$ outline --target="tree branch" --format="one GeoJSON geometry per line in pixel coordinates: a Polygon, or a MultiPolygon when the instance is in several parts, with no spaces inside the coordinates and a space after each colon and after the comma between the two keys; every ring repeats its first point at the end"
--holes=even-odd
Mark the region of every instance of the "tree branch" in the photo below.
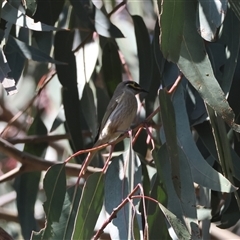
{"type": "MultiPolygon", "coordinates": [[[[0,139],[0,149],[1,153],[13,158],[22,164],[23,165],[19,168],[15,169],[5,174],[0,177],[0,183],[4,181],[12,179],[12,178],[25,172],[41,171],[45,171],[50,167],[55,164],[61,163],[57,161],[51,161],[36,157],[28,153],[21,151],[16,148],[11,144],[5,140],[1,138],[0,139]]],[[[66,165],[66,174],[69,175],[74,176],[78,176],[81,166],[80,164],[68,163],[66,165]]],[[[84,178],[95,172],[100,172],[101,170],[102,169],[92,167],[88,167],[86,173],[84,174],[84,178]]]]}
{"type": "Polygon", "coordinates": [[[69,139],[70,137],[70,135],[68,134],[58,134],[54,135],[41,135],[43,136],[36,135],[32,135],[21,138],[10,138],[6,139],[9,143],[13,144],[24,143],[29,143],[33,144],[45,142],[51,142],[65,139],[69,139]]]}

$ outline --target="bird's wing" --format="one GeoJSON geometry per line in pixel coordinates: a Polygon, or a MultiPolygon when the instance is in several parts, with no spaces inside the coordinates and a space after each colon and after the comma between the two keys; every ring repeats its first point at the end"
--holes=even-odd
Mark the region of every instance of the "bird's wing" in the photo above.
{"type": "Polygon", "coordinates": [[[124,96],[125,92],[121,92],[121,94],[117,97],[116,98],[113,96],[112,100],[113,99],[115,98],[115,100],[114,101],[110,101],[110,102],[107,108],[103,118],[100,126],[99,127],[98,133],[95,139],[95,143],[98,140],[99,136],[99,134],[104,127],[108,119],[111,114],[115,109],[118,105],[121,100],[124,96]]]}

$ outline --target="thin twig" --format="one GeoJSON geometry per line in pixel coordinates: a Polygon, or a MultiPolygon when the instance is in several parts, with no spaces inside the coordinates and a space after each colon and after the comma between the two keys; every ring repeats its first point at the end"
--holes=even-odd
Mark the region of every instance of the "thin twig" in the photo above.
{"type": "Polygon", "coordinates": [[[127,203],[128,203],[131,198],[135,193],[136,192],[137,192],[139,188],[138,184],[133,190],[121,203],[122,204],[120,204],[114,209],[113,210],[109,217],[103,224],[101,227],[94,236],[93,239],[96,240],[99,238],[104,231],[104,230],[109,223],[115,218],[116,218],[117,214],[126,204],[127,203]]]}
{"type": "Polygon", "coordinates": [[[183,73],[181,72],[175,81],[171,88],[168,92],[169,94],[173,94],[175,90],[176,90],[182,79],[183,75],[183,73]]]}
{"type": "Polygon", "coordinates": [[[24,110],[20,111],[14,116],[13,116],[11,120],[9,120],[7,125],[6,126],[2,131],[0,135],[3,136],[5,136],[4,135],[12,124],[17,120],[18,120],[20,116],[21,116],[29,109],[40,94],[41,92],[54,76],[55,76],[56,72],[54,69],[50,69],[49,72],[42,76],[40,80],[39,79],[39,84],[37,86],[36,92],[34,96],[32,98],[27,105],[24,110]]]}
{"type": "Polygon", "coordinates": [[[115,7],[113,9],[109,14],[108,12],[108,17],[112,17],[110,16],[115,13],[117,11],[122,7],[125,5],[126,5],[127,1],[128,0],[123,0],[122,2],[115,7]]]}

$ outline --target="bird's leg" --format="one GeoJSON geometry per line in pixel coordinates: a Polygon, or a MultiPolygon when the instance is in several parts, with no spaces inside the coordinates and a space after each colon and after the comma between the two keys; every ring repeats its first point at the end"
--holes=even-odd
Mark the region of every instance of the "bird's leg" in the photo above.
{"type": "Polygon", "coordinates": [[[108,158],[107,159],[102,170],[103,173],[105,173],[107,169],[110,159],[111,161],[113,151],[115,146],[115,144],[111,144],[111,147],[108,158]]]}
{"type": "Polygon", "coordinates": [[[84,173],[85,175],[86,170],[92,159],[96,153],[98,151],[92,151],[94,152],[89,152],[87,156],[82,165],[80,172],[78,176],[77,182],[76,184],[78,185],[80,181],[81,177],[83,177],[84,173]]]}
{"type": "Polygon", "coordinates": [[[82,165],[82,167],[78,176],[77,182],[76,184],[78,185],[80,181],[80,178],[83,177],[83,176],[85,173],[88,166],[95,155],[98,151],[99,150],[109,145],[107,144],[101,144],[103,145],[96,146],[93,148],[94,150],[88,153],[88,154],[82,165]]]}

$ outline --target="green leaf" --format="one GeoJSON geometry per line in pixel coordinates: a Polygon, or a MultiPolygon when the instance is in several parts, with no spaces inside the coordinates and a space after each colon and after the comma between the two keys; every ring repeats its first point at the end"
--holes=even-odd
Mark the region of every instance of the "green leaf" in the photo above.
{"type": "MultiPolygon", "coordinates": [[[[23,42],[9,35],[9,37],[7,43],[8,48],[6,50],[12,52],[10,51],[15,51],[19,53],[22,56],[27,59],[39,62],[46,62],[58,64],[65,64],[65,63],[58,61],[57,61],[52,58],[47,54],[42,51],[23,42]]],[[[1,29],[0,31],[0,38],[2,39],[4,35],[4,33],[1,29]]]]}
{"type": "MultiPolygon", "coordinates": [[[[134,27],[132,23],[132,19],[129,13],[126,8],[125,8],[121,10],[121,14],[114,14],[111,16],[111,20],[121,31],[125,37],[126,38],[117,38],[115,39],[120,50],[123,56],[129,70],[131,79],[137,82],[139,82],[139,62],[137,50],[136,35],[135,37],[134,27]]],[[[127,79],[129,79],[129,75],[128,74],[127,79]]]]}
{"type": "Polygon", "coordinates": [[[205,102],[211,107],[236,131],[240,132],[240,128],[234,121],[234,114],[227,101],[222,90],[214,76],[210,61],[206,53],[203,41],[199,35],[196,30],[195,23],[195,6],[191,2],[186,5],[186,15],[184,29],[183,41],[181,46],[180,57],[177,63],[178,66],[185,76],[199,93],[205,102]]]}
{"type": "Polygon", "coordinates": [[[195,204],[196,206],[195,189],[194,191],[193,180],[191,174],[191,170],[188,161],[181,148],[179,146],[177,154],[179,158],[180,170],[179,180],[181,184],[181,195],[177,196],[175,191],[174,191],[172,182],[173,182],[172,178],[170,174],[171,169],[175,163],[168,160],[170,160],[166,151],[167,148],[165,143],[160,149],[157,156],[154,157],[156,164],[159,177],[162,170],[163,174],[164,184],[166,185],[166,189],[168,198],[168,209],[173,213],[180,219],[185,223],[188,230],[191,234],[191,239],[200,239],[200,232],[198,226],[197,214],[195,204]]]}
{"type": "MultiPolygon", "coordinates": [[[[70,144],[74,152],[84,148],[82,133],[83,125],[85,122],[83,116],[79,99],[78,86],[77,82],[76,63],[75,57],[72,51],[73,33],[68,32],[64,31],[56,32],[54,45],[55,49],[55,57],[60,60],[65,62],[69,64],[64,66],[56,65],[58,78],[63,87],[62,92],[63,103],[66,119],[66,123],[67,129],[71,136],[70,144]]],[[[81,163],[85,156],[81,155],[75,159],[81,163]]]]}
{"type": "Polygon", "coordinates": [[[93,92],[89,84],[90,83],[86,83],[84,87],[84,88],[81,100],[81,105],[83,114],[88,126],[91,131],[93,136],[96,136],[97,134],[98,127],[97,120],[96,111],[96,107],[94,103],[94,99],[93,92]]]}
{"type": "MultiPolygon", "coordinates": [[[[196,130],[203,143],[208,150],[214,160],[218,160],[218,156],[212,130],[211,126],[209,122],[204,122],[204,123],[197,125],[194,127],[196,130]]],[[[240,182],[240,159],[236,152],[231,148],[230,148],[233,167],[234,171],[232,172],[233,176],[239,180],[240,182]]]]}
{"type": "Polygon", "coordinates": [[[4,1],[4,4],[1,11],[1,17],[6,21],[21,27],[24,27],[32,30],[39,31],[51,31],[59,29],[54,27],[55,26],[50,26],[46,24],[39,22],[35,22],[34,19],[31,18],[26,15],[25,15],[20,11],[12,6],[11,4],[6,1],[4,1]]]}
{"type": "Polygon", "coordinates": [[[31,16],[34,15],[35,12],[37,8],[37,4],[36,0],[26,0],[25,3],[26,5],[25,6],[27,14],[31,16]]]}
{"type": "Polygon", "coordinates": [[[225,94],[229,93],[230,89],[232,85],[233,78],[237,63],[239,54],[240,42],[240,22],[235,15],[231,9],[228,9],[226,17],[221,30],[221,34],[219,34],[219,42],[225,45],[225,52],[227,61],[226,62],[223,69],[223,74],[221,78],[220,79],[220,84],[225,94]]]}
{"type": "Polygon", "coordinates": [[[11,70],[8,64],[5,59],[7,59],[6,58],[3,51],[0,49],[0,81],[5,89],[7,93],[11,95],[16,93],[17,91],[15,83],[14,79],[8,78],[8,74],[11,70]]]}
{"type": "MultiPolygon", "coordinates": [[[[153,201],[148,201],[147,219],[149,228],[149,239],[154,239],[157,235],[159,239],[171,239],[170,235],[169,234],[165,219],[165,217],[162,212],[156,204],[157,203],[151,202],[153,201]],[[161,228],[161,231],[159,231],[159,228],[161,228]]],[[[162,181],[161,182],[158,176],[157,176],[152,189],[151,192],[151,197],[161,203],[165,206],[167,205],[167,196],[166,191],[164,188],[162,181]]]]}
{"type": "MultiPolygon", "coordinates": [[[[130,149],[126,151],[125,150],[124,154],[117,157],[113,159],[106,173],[105,188],[105,199],[104,206],[108,214],[111,214],[112,212],[132,190],[137,184],[141,183],[141,179],[142,175],[141,171],[140,162],[136,154],[130,149]]],[[[126,239],[131,239],[132,235],[132,227],[133,213],[135,209],[136,218],[138,219],[138,227],[141,231],[142,227],[142,223],[141,216],[139,216],[138,209],[139,199],[134,199],[131,204],[127,204],[117,213],[117,217],[109,225],[111,229],[110,234],[111,238],[126,239]]]]}
{"type": "Polygon", "coordinates": [[[82,239],[91,239],[91,238],[94,234],[94,228],[100,212],[102,208],[103,201],[104,187],[104,177],[102,173],[93,173],[87,180],[84,186],[82,195],[80,200],[76,217],[74,226],[74,230],[72,233],[72,238],[81,240],[82,239]]]}
{"type": "MultiPolygon", "coordinates": [[[[62,16],[66,16],[64,10],[65,8],[66,10],[68,6],[69,8],[69,4],[66,4],[64,9],[65,0],[53,0],[49,1],[37,1],[37,8],[35,13],[33,17],[35,22],[37,22],[39,21],[49,25],[50,25],[54,26],[57,20],[58,22],[58,26],[64,25],[65,24],[61,24],[65,21],[60,17],[59,19],[59,15],[62,13],[61,17],[62,16]]],[[[33,0],[27,0],[30,1],[35,1],[33,0]]]]}
{"type": "Polygon", "coordinates": [[[185,101],[183,92],[183,88],[180,84],[174,95],[173,99],[173,103],[174,107],[177,126],[177,135],[180,147],[182,148],[187,158],[191,168],[192,175],[194,182],[213,190],[224,192],[232,192],[237,189],[224,177],[210,166],[204,159],[197,148],[190,130],[190,127],[186,110],[185,101]]]}
{"type": "Polygon", "coordinates": [[[152,68],[152,64],[150,40],[149,34],[146,26],[143,20],[140,16],[134,15],[136,16],[132,16],[137,44],[137,48],[139,61],[139,82],[142,88],[148,90],[150,85],[149,76],[151,72],[152,68]]]}
{"type": "MultiPolygon", "coordinates": [[[[233,184],[234,182],[233,175],[236,175],[235,170],[233,166],[233,162],[232,157],[230,143],[228,138],[225,124],[222,119],[218,116],[216,116],[214,111],[209,107],[207,105],[207,109],[211,124],[215,142],[219,160],[225,177],[229,179],[233,184]]],[[[235,196],[238,204],[240,208],[240,200],[238,195],[235,191],[235,196]]]]}
{"type": "Polygon", "coordinates": [[[116,45],[111,39],[107,40],[103,48],[102,59],[102,71],[104,80],[106,84],[109,95],[112,96],[114,91],[119,83],[122,81],[122,66],[121,61],[119,55],[118,49],[116,45]]]}
{"type": "Polygon", "coordinates": [[[44,210],[46,215],[46,220],[45,227],[39,232],[34,232],[31,239],[34,240],[41,240],[48,239],[52,238],[53,234],[53,231],[52,226],[54,222],[58,222],[60,218],[62,211],[65,196],[66,186],[66,182],[65,165],[66,164],[62,163],[60,164],[56,164],[49,168],[46,174],[43,182],[43,186],[45,191],[46,196],[46,200],[43,205],[44,210]]]}
{"type": "Polygon", "coordinates": [[[180,197],[181,195],[181,187],[180,172],[180,168],[179,170],[180,165],[178,153],[177,139],[176,132],[176,126],[174,109],[169,95],[166,90],[160,90],[159,95],[159,99],[161,110],[161,115],[163,126],[164,131],[166,139],[166,144],[171,164],[171,173],[173,181],[174,187],[178,196],[180,197]]]}
{"type": "Polygon", "coordinates": [[[178,218],[171,212],[160,203],[159,202],[159,207],[165,216],[167,220],[174,230],[174,231],[179,239],[182,240],[191,239],[191,235],[189,233],[186,228],[178,218]]]}
{"type": "MultiPolygon", "coordinates": [[[[15,179],[15,187],[17,194],[17,206],[22,233],[24,239],[29,239],[32,231],[38,229],[37,223],[34,216],[35,212],[34,210],[38,192],[39,190],[39,184],[41,176],[41,172],[28,172],[30,173],[25,173],[15,179]]],[[[30,144],[32,143],[25,144],[24,151],[33,155],[44,158],[48,144],[43,142],[38,144],[30,144]]],[[[43,135],[47,134],[47,130],[39,115],[37,115],[28,131],[28,135],[43,135]]]]}
{"type": "Polygon", "coordinates": [[[15,187],[17,194],[17,206],[19,217],[19,219],[21,227],[22,235],[25,239],[29,239],[32,231],[34,230],[38,230],[38,225],[34,216],[35,211],[34,210],[38,192],[39,188],[39,184],[41,176],[41,172],[32,172],[28,173],[25,173],[15,179],[15,187]]]}
{"type": "Polygon", "coordinates": [[[181,47],[183,31],[185,11],[185,5],[189,4],[184,2],[186,1],[178,0],[166,0],[162,1],[158,0],[158,6],[160,14],[159,18],[160,26],[160,47],[164,57],[169,61],[176,62],[178,61],[181,47]]]}
{"type": "Polygon", "coordinates": [[[77,80],[78,88],[80,99],[82,98],[82,94],[86,83],[89,83],[89,81],[95,70],[97,61],[99,54],[99,44],[98,37],[97,39],[90,41],[86,43],[80,48],[76,51],[74,53],[76,61],[76,63],[77,69],[76,67],[77,75],[77,80]]]}
{"type": "Polygon", "coordinates": [[[239,21],[240,21],[240,2],[239,1],[229,0],[230,6],[232,10],[233,10],[239,21]]]}
{"type": "Polygon", "coordinates": [[[54,222],[52,226],[53,237],[50,239],[53,240],[66,239],[70,239],[73,231],[75,219],[80,199],[82,193],[82,189],[78,186],[77,190],[76,191],[76,186],[74,186],[66,190],[66,192],[63,207],[59,221],[60,222],[54,222]]]}
{"type": "Polygon", "coordinates": [[[50,224],[54,222],[58,222],[61,214],[64,199],[65,195],[66,183],[65,164],[55,164],[48,170],[45,176],[43,183],[46,196],[47,200],[45,201],[43,205],[47,220],[48,224],[50,224]]]}
{"type": "Polygon", "coordinates": [[[197,22],[197,28],[199,32],[202,37],[203,38],[208,41],[214,41],[216,36],[217,28],[221,25],[224,20],[226,14],[227,8],[227,2],[221,1],[223,2],[220,2],[216,0],[208,1],[200,0],[198,1],[197,16],[196,18],[197,22]]]}
{"type": "Polygon", "coordinates": [[[108,18],[104,13],[103,11],[97,8],[95,8],[95,28],[98,34],[105,37],[110,38],[123,38],[124,36],[120,30],[114,25],[112,24],[108,18]]]}
{"type": "Polygon", "coordinates": [[[75,14],[76,14],[80,22],[80,26],[83,27],[88,30],[93,31],[95,30],[94,26],[88,12],[88,5],[89,1],[85,1],[85,3],[84,5],[84,1],[78,0],[70,0],[71,6],[72,4],[74,11],[75,9],[75,14]],[[86,4],[86,8],[85,6],[86,4]]]}

